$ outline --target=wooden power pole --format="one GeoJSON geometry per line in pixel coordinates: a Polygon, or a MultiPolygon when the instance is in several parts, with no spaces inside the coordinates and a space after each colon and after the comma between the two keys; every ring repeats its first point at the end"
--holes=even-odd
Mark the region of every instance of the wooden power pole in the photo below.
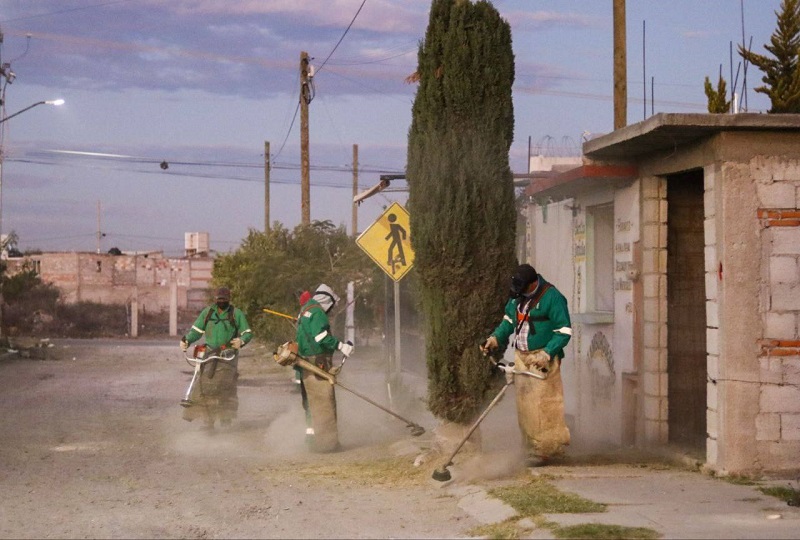
{"type": "Polygon", "coordinates": [[[264,200],[265,204],[264,211],[264,230],[267,235],[270,231],[270,143],[265,140],[264,147],[264,167],[265,189],[265,198],[264,200]]]}
{"type": "MultiPolygon", "coordinates": [[[[353,184],[352,188],[353,192],[353,201],[358,194],[358,145],[353,143],[353,184]]],[[[357,237],[358,232],[357,208],[358,208],[357,202],[352,202],[352,224],[351,233],[353,237],[357,237]]]]}
{"type": "Polygon", "coordinates": [[[301,224],[306,226],[310,225],[310,169],[309,146],[309,116],[308,108],[311,98],[309,83],[309,60],[308,53],[304,51],[300,53],[300,106],[301,128],[301,224]]]}
{"type": "Polygon", "coordinates": [[[614,109],[614,129],[621,129],[627,125],[627,71],[626,48],[626,25],[625,0],[613,0],[613,49],[614,109]]]}

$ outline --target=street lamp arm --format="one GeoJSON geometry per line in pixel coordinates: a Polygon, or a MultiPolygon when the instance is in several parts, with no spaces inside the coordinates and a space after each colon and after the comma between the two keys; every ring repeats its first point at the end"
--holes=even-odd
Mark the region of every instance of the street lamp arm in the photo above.
{"type": "Polygon", "coordinates": [[[0,119],[0,124],[31,109],[37,106],[45,104],[58,106],[64,103],[64,99],[58,99],[56,100],[40,101],[33,104],[4,118],[0,119]]]}

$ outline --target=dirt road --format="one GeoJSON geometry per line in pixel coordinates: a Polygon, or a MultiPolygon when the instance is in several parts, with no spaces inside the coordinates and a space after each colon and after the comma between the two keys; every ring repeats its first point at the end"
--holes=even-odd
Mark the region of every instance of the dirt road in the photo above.
{"type": "MultiPolygon", "coordinates": [[[[477,523],[459,508],[456,499],[431,483],[428,472],[411,465],[426,437],[411,439],[403,423],[337,389],[343,451],[327,455],[314,455],[305,450],[302,408],[289,370],[272,362],[270,351],[256,344],[243,350],[240,367],[238,420],[228,428],[208,435],[196,423],[183,422],[179,404],[192,373],[173,340],[150,342],[112,341],[55,342],[43,360],[7,355],[0,358],[0,479],[0,538],[434,538],[461,537],[477,523]]],[[[380,366],[353,358],[348,362],[341,379],[376,400],[382,400],[380,366]]]]}

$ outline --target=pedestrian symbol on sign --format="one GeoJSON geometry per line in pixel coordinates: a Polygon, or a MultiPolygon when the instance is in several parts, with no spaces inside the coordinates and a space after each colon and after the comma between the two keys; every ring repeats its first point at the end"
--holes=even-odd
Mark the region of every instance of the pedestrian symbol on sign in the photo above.
{"type": "Polygon", "coordinates": [[[396,223],[397,219],[396,215],[392,213],[388,215],[387,219],[390,224],[389,227],[390,231],[384,240],[391,240],[388,250],[388,259],[387,263],[391,268],[392,275],[396,273],[396,265],[406,266],[406,261],[402,241],[406,239],[407,235],[406,230],[400,225],[396,223]],[[396,248],[398,254],[393,258],[393,253],[396,248]]]}

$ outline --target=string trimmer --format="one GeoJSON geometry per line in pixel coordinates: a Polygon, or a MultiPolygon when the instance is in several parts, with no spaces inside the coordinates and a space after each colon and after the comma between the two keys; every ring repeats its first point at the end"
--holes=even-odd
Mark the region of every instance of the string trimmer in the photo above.
{"type": "Polygon", "coordinates": [[[455,456],[494,406],[499,402],[507,390],[513,383],[515,374],[529,376],[543,380],[547,378],[548,374],[546,369],[534,371],[516,371],[514,363],[505,364],[493,361],[496,367],[503,371],[505,375],[505,384],[483,412],[472,425],[466,435],[460,442],[444,464],[440,468],[433,470],[432,479],[442,482],[451,480],[451,474],[447,467],[453,464],[453,460],[455,456]]]}
{"type": "Polygon", "coordinates": [[[181,406],[186,407],[190,407],[193,403],[191,399],[192,390],[199,377],[202,366],[207,363],[214,361],[230,362],[235,358],[236,351],[232,349],[221,349],[212,351],[206,356],[206,345],[199,345],[194,347],[193,358],[184,353],[185,358],[188,364],[194,367],[193,376],[184,397],[181,401],[181,406]]]}
{"type": "Polygon", "coordinates": [[[354,390],[337,381],[335,375],[328,372],[318,367],[302,356],[292,350],[292,342],[287,342],[280,346],[273,356],[274,360],[282,366],[295,366],[313,373],[327,380],[330,384],[338,386],[391,415],[400,420],[406,423],[406,427],[410,428],[410,434],[415,437],[424,434],[425,430],[419,425],[403,417],[354,390]]]}

